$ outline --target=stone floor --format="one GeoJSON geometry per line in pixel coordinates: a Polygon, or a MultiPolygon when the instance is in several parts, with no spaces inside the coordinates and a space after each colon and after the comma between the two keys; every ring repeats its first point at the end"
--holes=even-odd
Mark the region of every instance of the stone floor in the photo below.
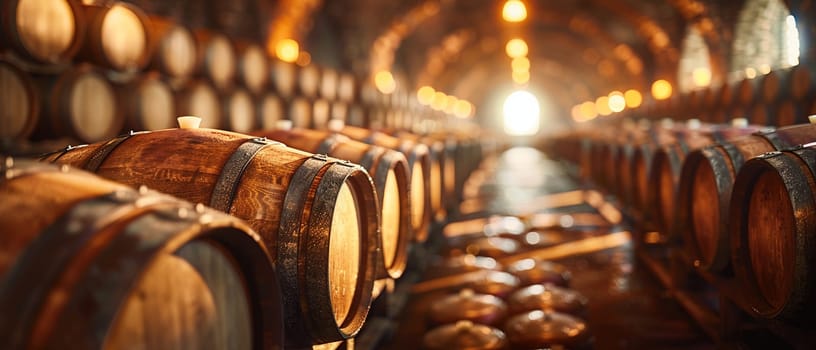
{"type": "MultiPolygon", "coordinates": [[[[529,223],[531,217],[549,218],[550,223],[544,222],[570,242],[586,241],[595,238],[629,237],[624,240],[617,239],[610,245],[601,245],[593,249],[556,254],[554,260],[570,268],[573,278],[570,286],[590,299],[586,321],[594,337],[593,349],[712,349],[716,346],[675,301],[668,296],[657,279],[636,259],[629,229],[617,211],[605,202],[600,194],[581,187],[561,164],[548,159],[545,155],[533,149],[517,147],[485,161],[473,175],[466,186],[463,212],[458,220],[478,219],[498,214],[519,216],[529,223]]],[[[424,333],[428,330],[427,311],[431,302],[456,291],[449,288],[424,288],[434,271],[431,267],[415,286],[405,306],[397,317],[393,336],[377,348],[390,349],[420,349],[424,333]]],[[[445,243],[456,242],[458,233],[449,226],[445,230],[445,243]]]]}

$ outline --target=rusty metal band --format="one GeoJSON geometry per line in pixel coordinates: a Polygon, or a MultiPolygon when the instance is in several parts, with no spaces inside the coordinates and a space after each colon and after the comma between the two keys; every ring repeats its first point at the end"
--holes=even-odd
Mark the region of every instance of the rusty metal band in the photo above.
{"type": "MultiPolygon", "coordinates": [[[[386,151],[384,148],[377,146],[372,145],[364,155],[361,160],[359,164],[370,172],[374,172],[379,173],[382,167],[380,165],[375,172],[374,166],[376,161],[380,159],[386,151]]],[[[378,164],[382,162],[376,162],[378,164]]]]}
{"type": "Polygon", "coordinates": [[[224,165],[211,195],[209,206],[215,209],[225,212],[229,212],[236,192],[241,179],[248,166],[254,158],[257,153],[267,146],[274,145],[282,145],[281,143],[269,140],[265,138],[254,138],[248,140],[240,145],[233,153],[224,165]]]}
{"type": "Polygon", "coordinates": [[[318,147],[315,153],[320,154],[330,154],[333,149],[337,143],[343,141],[339,134],[334,134],[324,139],[318,147]]]}
{"type": "Polygon", "coordinates": [[[284,198],[280,216],[277,239],[277,249],[274,253],[277,257],[278,274],[280,278],[281,292],[284,308],[284,325],[287,334],[295,334],[302,335],[296,339],[287,336],[287,344],[303,347],[312,345],[310,337],[306,336],[309,332],[304,320],[305,314],[302,309],[301,296],[299,287],[302,283],[299,279],[298,252],[300,248],[300,241],[303,210],[306,204],[307,197],[318,174],[330,161],[328,157],[319,153],[305,160],[292,176],[284,198]]]}
{"type": "Polygon", "coordinates": [[[777,134],[776,129],[768,129],[760,131],[753,134],[762,137],[766,140],[777,150],[781,150],[789,148],[792,146],[780,138],[778,132],[777,134]]]}
{"type": "Polygon", "coordinates": [[[0,318],[0,335],[11,348],[23,348],[27,342],[41,307],[52,287],[70,261],[88,244],[88,240],[98,232],[113,222],[127,216],[133,207],[129,204],[139,198],[136,191],[127,190],[116,192],[82,201],[43,230],[19,257],[6,279],[7,283],[0,286],[0,310],[4,310],[0,318]],[[46,255],[51,263],[42,264],[42,259],[46,255]]]}
{"type": "Polygon", "coordinates": [[[121,144],[133,136],[145,133],[149,133],[149,131],[136,132],[132,131],[127,134],[119,136],[108,141],[97,149],[91,156],[83,168],[91,172],[97,172],[99,168],[106,158],[121,144]]]}

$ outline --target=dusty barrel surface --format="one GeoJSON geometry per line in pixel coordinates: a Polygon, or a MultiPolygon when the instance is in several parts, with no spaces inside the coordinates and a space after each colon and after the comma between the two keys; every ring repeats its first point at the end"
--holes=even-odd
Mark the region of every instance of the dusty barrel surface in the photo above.
{"type": "Polygon", "coordinates": [[[78,51],[83,41],[86,27],[81,1],[75,0],[16,0],[3,2],[0,20],[0,47],[8,47],[25,59],[47,64],[61,64],[69,62],[78,51]]]}
{"type": "Polygon", "coordinates": [[[792,148],[798,145],[816,141],[816,127],[810,123],[782,128],[760,131],[748,136],[740,137],[689,153],[681,171],[681,179],[678,187],[677,234],[684,237],[685,250],[696,266],[714,272],[722,272],[729,266],[730,258],[728,219],[730,214],[729,205],[736,176],[746,161],[767,152],[792,148]]]}
{"type": "Polygon", "coordinates": [[[288,130],[269,130],[253,134],[282,142],[292,147],[319,154],[323,154],[357,163],[367,169],[371,176],[378,194],[378,201],[381,212],[381,232],[382,252],[386,277],[399,278],[405,270],[408,255],[407,251],[412,235],[408,164],[404,156],[399,152],[373,145],[366,144],[332,132],[296,128],[288,130]]]}
{"type": "Polygon", "coordinates": [[[0,110],[0,140],[21,140],[27,138],[33,131],[39,119],[40,111],[40,105],[35,87],[30,77],[11,63],[0,60],[0,106],[4,106],[0,110]]]}
{"type": "Polygon", "coordinates": [[[170,128],[175,125],[176,106],[173,92],[169,85],[162,80],[159,74],[153,72],[141,76],[126,84],[116,86],[117,95],[124,111],[125,126],[132,130],[156,130],[170,128]]]}
{"type": "Polygon", "coordinates": [[[108,5],[82,5],[87,24],[86,34],[79,54],[81,58],[99,65],[121,71],[135,71],[144,67],[149,61],[152,46],[149,25],[149,20],[143,12],[133,5],[121,2],[114,2],[108,5]]]}
{"type": "Polygon", "coordinates": [[[279,287],[272,263],[258,236],[242,221],[217,211],[148,190],[136,190],[78,170],[28,161],[6,159],[0,166],[0,197],[0,224],[5,228],[0,266],[0,334],[9,348],[61,348],[67,344],[79,348],[164,347],[269,349],[283,346],[283,322],[279,287]]]}
{"type": "Polygon", "coordinates": [[[43,76],[35,78],[40,98],[42,117],[35,134],[38,138],[49,138],[63,136],[70,137],[85,142],[95,142],[113,137],[119,133],[124,121],[114,87],[108,82],[101,71],[89,65],[80,65],[71,68],[56,76],[43,76]]]}
{"type": "Polygon", "coordinates": [[[337,132],[356,140],[401,152],[406,157],[410,171],[410,187],[413,236],[416,241],[423,242],[427,239],[431,213],[430,202],[430,194],[429,177],[430,161],[427,148],[425,145],[399,139],[384,133],[362,128],[350,126],[345,126],[337,132]]]}
{"type": "Polygon", "coordinates": [[[132,185],[146,185],[157,190],[195,202],[204,203],[245,220],[260,234],[276,265],[283,292],[286,330],[292,347],[335,341],[354,336],[364,323],[371,303],[371,293],[378,262],[378,214],[374,187],[366,171],[359,166],[287,147],[280,143],[230,132],[208,129],[168,129],[162,131],[138,133],[49,155],[43,160],[67,163],[93,171],[104,177],[132,185]]]}
{"type": "Polygon", "coordinates": [[[746,162],[739,172],[734,185],[729,218],[732,253],[732,262],[741,290],[745,292],[745,307],[755,316],[800,321],[811,318],[815,306],[816,280],[813,255],[816,250],[816,193],[816,150],[812,146],[780,152],[770,152],[746,162]]]}

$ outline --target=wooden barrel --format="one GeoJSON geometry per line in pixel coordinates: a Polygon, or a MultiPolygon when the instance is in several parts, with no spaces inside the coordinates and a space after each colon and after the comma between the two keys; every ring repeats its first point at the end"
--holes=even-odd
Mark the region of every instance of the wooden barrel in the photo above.
{"type": "Polygon", "coordinates": [[[194,36],[196,40],[197,54],[197,60],[200,74],[206,77],[212,82],[213,86],[220,90],[227,90],[234,85],[237,67],[236,59],[236,55],[231,42],[225,35],[207,30],[201,29],[194,30],[194,36]]]}
{"type": "Polygon", "coordinates": [[[172,78],[182,80],[188,79],[194,72],[196,67],[197,51],[196,42],[192,32],[184,26],[169,19],[156,16],[149,16],[151,36],[153,45],[152,51],[151,67],[172,78]]]}
{"type": "Polygon", "coordinates": [[[776,69],[762,76],[759,86],[761,100],[767,104],[775,104],[782,99],[788,97],[790,94],[790,69],[776,69]]]}
{"type": "Polygon", "coordinates": [[[674,129],[674,141],[657,149],[652,161],[649,172],[648,187],[649,201],[647,206],[651,211],[650,217],[661,231],[667,233],[672,232],[676,217],[676,208],[681,169],[689,152],[717,143],[726,142],[737,137],[744,136],[760,130],[759,126],[727,126],[706,124],[708,125],[688,126],[674,129]]]}
{"type": "Polygon", "coordinates": [[[39,63],[52,64],[61,64],[70,62],[79,49],[84,39],[86,26],[80,0],[11,0],[3,2],[0,19],[0,47],[9,48],[23,58],[39,63]]]}
{"type": "Polygon", "coordinates": [[[343,73],[339,75],[337,85],[337,98],[341,101],[348,103],[354,102],[356,98],[356,85],[354,76],[350,73],[343,73]]]}
{"type": "Polygon", "coordinates": [[[0,198],[0,224],[4,229],[4,243],[0,248],[3,258],[0,262],[0,332],[5,347],[14,349],[31,348],[91,348],[280,348],[283,344],[283,318],[280,300],[281,292],[270,258],[259,237],[243,222],[220,212],[144,189],[137,190],[73,169],[7,158],[0,166],[0,198]]]}
{"type": "Polygon", "coordinates": [[[257,108],[252,96],[246,89],[238,88],[222,97],[222,102],[224,119],[223,124],[225,129],[242,133],[246,133],[257,129],[257,108]]]}
{"type": "Polygon", "coordinates": [[[294,127],[301,128],[312,128],[312,116],[313,110],[312,103],[307,99],[302,97],[298,97],[289,102],[288,109],[288,119],[292,121],[294,127]]]}
{"type": "Polygon", "coordinates": [[[735,87],[735,92],[734,101],[735,105],[744,106],[750,106],[754,104],[754,101],[759,100],[762,96],[759,95],[759,87],[761,83],[762,78],[756,78],[750,79],[746,78],[737,83],[735,87]]]}
{"type": "Polygon", "coordinates": [[[241,83],[251,92],[257,95],[263,92],[269,80],[269,64],[265,53],[259,45],[252,43],[240,42],[235,44],[238,58],[238,77],[241,83]]]}
{"type": "Polygon", "coordinates": [[[9,62],[0,60],[0,106],[4,106],[0,110],[0,141],[17,141],[26,139],[33,131],[39,118],[40,110],[40,104],[35,86],[28,75],[9,62]]]}
{"type": "Polygon", "coordinates": [[[119,71],[136,71],[141,69],[147,64],[151,54],[150,50],[152,46],[149,27],[149,20],[141,10],[130,4],[122,2],[114,2],[105,6],[95,5],[82,5],[87,23],[86,35],[79,53],[79,57],[90,62],[119,71]]]}
{"type": "Polygon", "coordinates": [[[156,130],[174,127],[176,114],[175,100],[172,89],[163,81],[157,72],[152,72],[143,75],[126,84],[116,86],[117,94],[123,109],[126,129],[134,130],[156,130]]]}
{"type": "Polygon", "coordinates": [[[809,115],[803,102],[794,100],[790,97],[780,99],[775,105],[770,106],[770,110],[772,110],[775,117],[774,123],[770,125],[780,127],[809,122],[806,117],[809,115]]]}
{"type": "Polygon", "coordinates": [[[177,115],[190,115],[202,118],[201,127],[206,128],[222,128],[223,110],[218,94],[212,85],[206,81],[202,80],[191,80],[175,92],[175,100],[177,115]]]}
{"type": "Polygon", "coordinates": [[[322,130],[327,129],[329,122],[331,118],[331,103],[328,99],[319,98],[313,102],[312,107],[312,120],[311,124],[313,129],[317,129],[322,130]]]}
{"type": "Polygon", "coordinates": [[[632,187],[633,193],[631,194],[633,207],[648,219],[648,215],[652,213],[649,207],[650,201],[649,186],[650,172],[653,168],[652,163],[659,148],[675,142],[674,135],[670,130],[671,126],[669,123],[661,123],[665,125],[659,125],[653,126],[647,131],[640,144],[637,144],[632,152],[632,159],[630,163],[632,177],[634,182],[632,187]]]}
{"type": "Polygon", "coordinates": [[[732,262],[742,298],[746,304],[744,308],[757,317],[798,321],[812,318],[816,305],[816,279],[813,255],[816,250],[816,241],[813,236],[816,232],[816,151],[812,146],[781,152],[770,152],[750,160],[740,169],[734,184],[728,221],[731,240],[732,262]]]}
{"type": "Polygon", "coordinates": [[[684,237],[685,250],[695,266],[713,272],[725,272],[730,260],[728,219],[729,209],[735,177],[747,160],[767,152],[792,148],[798,145],[816,141],[816,125],[803,124],[772,130],[762,131],[751,135],[737,138],[689,153],[682,168],[677,193],[677,235],[684,237]]]}
{"type": "Polygon", "coordinates": [[[333,101],[337,99],[338,91],[339,76],[337,71],[333,69],[328,68],[324,68],[321,73],[320,82],[320,97],[321,97],[330,101],[333,101]]]}
{"type": "Polygon", "coordinates": [[[399,278],[405,270],[407,259],[407,250],[412,236],[410,196],[408,185],[409,176],[407,160],[401,153],[373,145],[366,144],[329,131],[312,130],[296,128],[287,130],[270,130],[254,133],[256,135],[279,141],[291,147],[319,154],[326,154],[333,157],[347,160],[360,165],[367,169],[373,180],[378,196],[381,224],[381,236],[384,273],[380,277],[399,278]]]}
{"type": "Polygon", "coordinates": [[[275,59],[271,59],[270,66],[271,76],[271,80],[277,94],[282,97],[288,99],[294,96],[298,80],[297,75],[297,68],[294,64],[275,59]]]}
{"type": "Polygon", "coordinates": [[[331,103],[330,120],[340,120],[345,123],[348,119],[349,107],[347,103],[340,101],[336,101],[331,103]]]}
{"type": "Polygon", "coordinates": [[[258,111],[259,117],[259,128],[262,130],[268,130],[276,127],[278,121],[286,119],[286,106],[284,101],[279,96],[274,93],[266,93],[259,101],[258,111]]]}
{"type": "Polygon", "coordinates": [[[400,139],[407,139],[411,141],[423,144],[428,148],[430,165],[429,174],[429,193],[431,210],[433,211],[432,218],[437,221],[442,221],[446,216],[446,195],[444,185],[444,172],[445,162],[452,162],[445,158],[445,143],[431,136],[426,136],[402,131],[398,131],[391,134],[400,139]]]}
{"type": "Polygon", "coordinates": [[[317,97],[320,86],[321,73],[318,67],[314,65],[310,65],[298,68],[297,85],[299,94],[306,97],[313,98],[317,97]]]}
{"type": "Polygon", "coordinates": [[[790,92],[794,99],[800,100],[813,97],[816,92],[816,67],[812,64],[805,64],[807,63],[795,66],[791,68],[790,86],[790,92]]]}
{"type": "Polygon", "coordinates": [[[365,169],[353,164],[287,147],[279,143],[230,132],[210,129],[168,129],[127,135],[108,141],[49,155],[45,160],[72,164],[95,172],[104,177],[130,185],[144,185],[193,202],[204,203],[245,220],[260,234],[275,263],[283,292],[286,333],[289,346],[304,346],[340,340],[354,336],[363,325],[370,306],[374,277],[378,268],[379,230],[375,189],[365,169]]]}
{"type": "Polygon", "coordinates": [[[69,137],[84,142],[95,142],[113,137],[120,132],[124,120],[114,88],[99,70],[89,65],[77,65],[56,76],[38,77],[38,90],[40,97],[42,115],[36,134],[38,138],[69,137]]]}
{"type": "Polygon", "coordinates": [[[406,140],[402,140],[384,133],[352,126],[346,126],[338,130],[333,130],[356,140],[398,151],[404,154],[408,161],[408,166],[410,170],[410,183],[411,205],[413,236],[416,241],[423,242],[427,240],[431,214],[429,177],[430,161],[428,149],[425,145],[406,140]]]}

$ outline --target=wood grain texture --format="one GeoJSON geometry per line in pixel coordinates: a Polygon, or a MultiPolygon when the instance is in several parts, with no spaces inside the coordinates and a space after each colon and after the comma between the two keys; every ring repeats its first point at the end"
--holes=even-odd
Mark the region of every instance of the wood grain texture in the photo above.
{"type": "MultiPolygon", "coordinates": [[[[232,203],[225,211],[244,220],[259,233],[274,262],[278,264],[287,316],[287,332],[298,346],[313,342],[344,339],[358,332],[368,312],[374,271],[382,264],[375,256],[379,255],[378,218],[376,193],[368,173],[361,167],[276,144],[261,145],[256,153],[235,166],[245,166],[241,172],[227,163],[242,145],[259,142],[248,135],[209,129],[168,129],[132,135],[120,143],[105,157],[98,157],[107,146],[94,145],[69,151],[57,161],[87,166],[89,157],[98,161],[98,174],[134,186],[142,185],[198,203],[210,203],[218,181],[227,173],[232,189],[232,203]],[[359,275],[348,272],[346,281],[354,278],[355,288],[343,287],[349,292],[335,302],[331,289],[329,265],[337,263],[331,260],[347,257],[355,252],[361,258],[347,261],[358,266],[359,275]],[[335,236],[342,237],[350,236],[359,238],[358,251],[336,255],[328,243],[335,236]],[[346,308],[347,319],[340,323],[332,316],[336,308],[346,308]],[[344,226],[340,223],[351,222],[350,215],[358,217],[359,225],[344,226]],[[344,185],[354,195],[338,197],[344,185]],[[309,161],[316,166],[307,171],[303,167],[309,161]],[[352,305],[340,301],[353,297],[352,305]],[[312,175],[298,177],[304,171],[312,175]],[[343,209],[334,214],[336,205],[343,209]]],[[[59,155],[46,158],[51,161],[59,155]]]]}
{"type": "Polygon", "coordinates": [[[248,226],[233,217],[150,191],[139,191],[69,168],[29,162],[7,162],[0,169],[7,176],[0,183],[0,191],[7,199],[0,204],[0,225],[15,228],[4,234],[0,264],[0,301],[0,334],[9,348],[59,348],[69,344],[82,348],[209,348],[214,344],[235,348],[280,348],[283,343],[280,291],[268,253],[248,226]]]}

